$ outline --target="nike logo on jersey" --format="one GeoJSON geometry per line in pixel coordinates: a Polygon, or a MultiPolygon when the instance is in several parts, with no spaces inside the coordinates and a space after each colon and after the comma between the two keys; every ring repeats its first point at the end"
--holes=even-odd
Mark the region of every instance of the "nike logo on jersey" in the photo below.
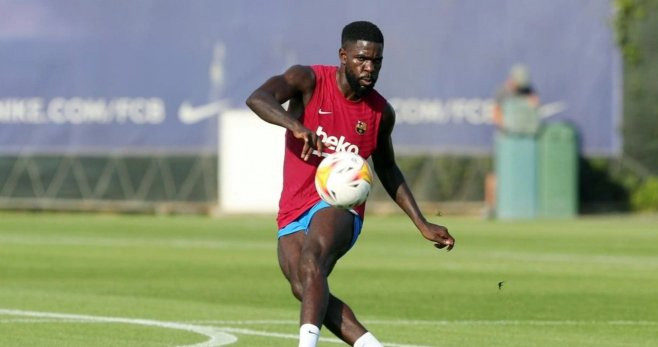
{"type": "Polygon", "coordinates": [[[319,114],[324,115],[330,114],[333,112],[331,111],[325,111],[320,108],[318,112],[319,114]]]}

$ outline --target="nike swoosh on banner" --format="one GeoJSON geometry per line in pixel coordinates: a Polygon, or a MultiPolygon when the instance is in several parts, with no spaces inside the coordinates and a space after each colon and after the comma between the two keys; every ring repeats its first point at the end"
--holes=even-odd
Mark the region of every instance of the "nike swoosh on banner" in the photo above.
{"type": "Polygon", "coordinates": [[[539,113],[541,118],[547,118],[558,114],[566,110],[568,107],[566,103],[562,101],[557,101],[559,102],[554,102],[546,104],[540,106],[538,110],[539,113]]]}
{"type": "Polygon", "coordinates": [[[180,105],[178,113],[179,119],[182,123],[187,124],[194,124],[211,117],[216,116],[220,113],[228,108],[228,102],[229,101],[225,100],[218,101],[199,106],[193,107],[189,102],[185,101],[180,105]]]}
{"type": "Polygon", "coordinates": [[[319,109],[318,113],[324,115],[330,114],[333,112],[331,111],[325,111],[321,109],[319,109]]]}

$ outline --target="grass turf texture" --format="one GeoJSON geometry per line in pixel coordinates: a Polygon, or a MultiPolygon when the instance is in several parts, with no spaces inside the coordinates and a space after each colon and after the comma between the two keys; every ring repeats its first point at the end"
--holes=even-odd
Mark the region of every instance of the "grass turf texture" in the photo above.
{"type": "MultiPolygon", "coordinates": [[[[355,248],[339,262],[330,279],[331,291],[348,302],[380,340],[401,345],[452,346],[654,346],[658,340],[658,220],[655,216],[587,218],[570,221],[496,222],[473,219],[440,218],[458,240],[453,252],[438,251],[422,238],[405,216],[369,216],[355,248]]],[[[155,216],[81,214],[37,214],[0,212],[0,309],[20,310],[150,320],[246,329],[247,333],[230,332],[240,339],[233,346],[290,346],[296,344],[298,308],[276,263],[275,225],[272,216],[228,217],[217,219],[195,216],[155,216]]],[[[189,345],[206,341],[207,337],[188,331],[123,323],[89,322],[13,315],[0,313],[0,346],[164,346],[189,345]]],[[[338,345],[326,340],[320,346],[338,345]]],[[[326,329],[322,337],[334,337],[326,329]]]]}

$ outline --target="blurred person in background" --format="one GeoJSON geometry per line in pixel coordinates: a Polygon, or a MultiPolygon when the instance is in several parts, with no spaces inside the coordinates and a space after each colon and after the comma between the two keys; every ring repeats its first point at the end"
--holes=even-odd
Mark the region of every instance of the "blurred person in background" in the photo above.
{"type": "MultiPolygon", "coordinates": [[[[512,67],[506,80],[496,93],[493,111],[493,121],[495,126],[499,129],[505,132],[514,132],[515,130],[509,119],[505,120],[505,112],[506,104],[511,100],[518,99],[532,109],[538,109],[540,103],[539,98],[531,83],[530,76],[528,69],[524,64],[517,64],[512,67]]],[[[508,109],[508,115],[511,115],[508,109]]]]}
{"type": "MultiPolygon", "coordinates": [[[[510,70],[507,78],[501,87],[496,92],[492,118],[497,131],[497,137],[500,133],[511,136],[527,136],[532,137],[536,136],[539,126],[540,117],[538,112],[540,104],[539,98],[532,85],[528,68],[522,64],[515,64],[510,70]]],[[[495,173],[489,172],[485,179],[485,209],[484,213],[486,218],[490,218],[495,217],[497,186],[497,179],[495,173]]]]}

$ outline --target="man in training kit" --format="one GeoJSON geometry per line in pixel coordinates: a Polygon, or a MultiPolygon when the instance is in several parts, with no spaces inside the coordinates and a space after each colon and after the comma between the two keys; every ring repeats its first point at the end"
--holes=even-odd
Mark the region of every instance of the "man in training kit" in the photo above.
{"type": "Polygon", "coordinates": [[[391,138],[396,115],[390,105],[374,88],[382,64],[384,41],[380,29],[370,22],[358,21],[344,26],[339,53],[340,66],[292,66],[281,75],[270,78],[247,99],[247,105],[264,121],[286,128],[283,189],[279,204],[278,223],[278,259],[282,271],[289,282],[294,295],[301,303],[299,347],[315,347],[318,340],[322,324],[348,344],[359,347],[373,347],[382,345],[357,319],[348,305],[330,293],[327,279],[338,259],[350,249],[359,235],[363,221],[365,204],[350,210],[333,207],[322,201],[316,192],[314,184],[315,171],[322,158],[318,152],[352,151],[366,159],[372,155],[375,170],[384,188],[411,220],[426,239],[435,243],[434,247],[452,249],[455,242],[445,227],[428,222],[422,214],[395,161],[391,138]],[[280,106],[289,100],[288,111],[280,106]]]}

